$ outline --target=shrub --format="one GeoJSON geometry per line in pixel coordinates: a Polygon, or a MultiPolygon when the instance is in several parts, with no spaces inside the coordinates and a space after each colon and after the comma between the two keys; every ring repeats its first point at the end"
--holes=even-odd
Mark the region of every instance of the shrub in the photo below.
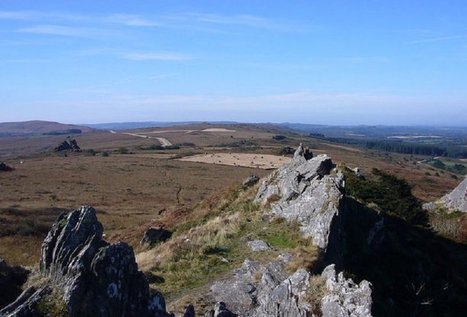
{"type": "Polygon", "coordinates": [[[372,174],[377,178],[373,180],[359,178],[351,171],[346,169],[345,173],[346,177],[346,189],[347,193],[368,204],[373,202],[385,213],[399,217],[413,224],[426,224],[426,214],[423,210],[420,202],[417,198],[413,196],[410,185],[405,180],[401,179],[377,169],[373,169],[372,174]]]}

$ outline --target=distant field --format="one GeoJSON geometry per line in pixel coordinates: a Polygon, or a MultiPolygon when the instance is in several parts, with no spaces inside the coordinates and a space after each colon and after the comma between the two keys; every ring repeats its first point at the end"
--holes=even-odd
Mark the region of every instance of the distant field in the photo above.
{"type": "Polygon", "coordinates": [[[210,154],[203,154],[184,157],[180,159],[180,161],[195,162],[224,165],[248,167],[264,169],[274,169],[279,167],[285,163],[289,162],[290,158],[281,156],[264,154],[228,153],[212,153],[210,154]]]}

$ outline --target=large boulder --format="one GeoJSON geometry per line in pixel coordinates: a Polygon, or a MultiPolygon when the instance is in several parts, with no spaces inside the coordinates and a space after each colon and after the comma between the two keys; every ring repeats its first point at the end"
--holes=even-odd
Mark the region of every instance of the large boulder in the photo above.
{"type": "Polygon", "coordinates": [[[331,232],[331,226],[334,219],[339,214],[343,200],[344,180],[343,174],[338,171],[333,171],[334,165],[331,159],[325,155],[319,155],[308,160],[305,156],[305,151],[301,145],[296,150],[293,160],[272,173],[262,184],[257,194],[255,201],[271,207],[271,213],[291,221],[298,221],[303,235],[312,239],[313,243],[323,249],[327,248],[331,232]]]}
{"type": "MultiPolygon", "coordinates": [[[[95,210],[88,206],[84,206],[67,214],[61,214],[43,242],[40,263],[40,271],[42,275],[49,278],[51,286],[59,290],[70,316],[170,316],[166,313],[164,299],[159,293],[151,295],[148,283],[142,272],[138,270],[133,250],[130,246],[124,243],[109,244],[102,239],[103,231],[102,225],[97,219],[95,210]]],[[[34,297],[40,300],[43,296],[31,295],[31,299],[23,298],[14,310],[20,310],[24,308],[22,303],[27,303],[29,307],[34,307],[34,297]]]]}

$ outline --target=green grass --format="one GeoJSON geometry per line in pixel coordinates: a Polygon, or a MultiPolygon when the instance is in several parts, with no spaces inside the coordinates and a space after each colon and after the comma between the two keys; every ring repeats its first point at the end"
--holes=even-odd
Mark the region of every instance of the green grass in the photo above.
{"type": "MultiPolygon", "coordinates": [[[[189,221],[185,224],[177,227],[179,242],[172,241],[173,245],[165,247],[170,248],[170,256],[151,269],[152,274],[163,277],[165,282],[151,285],[163,292],[170,299],[187,290],[199,288],[221,277],[241,265],[246,258],[253,260],[267,261],[278,256],[279,252],[287,251],[299,253],[304,246],[309,248],[310,241],[301,237],[298,223],[288,222],[282,219],[275,219],[271,221],[264,219],[259,205],[253,202],[254,190],[244,191],[238,188],[229,192],[219,204],[199,222],[189,221]],[[264,240],[272,246],[273,250],[262,252],[252,252],[246,242],[255,239],[264,240]]],[[[156,250],[155,254],[163,254],[163,250],[156,250]]],[[[296,265],[301,265],[302,260],[296,265]]]]}

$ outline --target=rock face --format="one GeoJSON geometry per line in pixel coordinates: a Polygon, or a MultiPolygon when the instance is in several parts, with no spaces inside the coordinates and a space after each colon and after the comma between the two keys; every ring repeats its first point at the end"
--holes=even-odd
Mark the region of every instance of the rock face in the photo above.
{"type": "Polygon", "coordinates": [[[271,174],[262,184],[256,197],[256,201],[264,205],[271,203],[271,212],[290,221],[296,220],[300,223],[301,231],[305,237],[311,237],[314,244],[323,249],[327,248],[333,219],[338,215],[343,199],[344,176],[341,172],[331,173],[334,165],[328,156],[322,155],[307,160],[302,146],[300,145],[294,155],[294,159],[271,174]]]}
{"type": "Polygon", "coordinates": [[[307,304],[304,298],[309,285],[310,274],[302,268],[290,276],[285,271],[285,267],[292,257],[288,254],[282,254],[277,259],[266,265],[262,265],[255,261],[245,260],[241,268],[235,271],[232,277],[229,279],[217,282],[211,287],[211,296],[217,301],[224,303],[227,307],[240,316],[255,316],[259,317],[278,316],[309,316],[307,308],[307,304]]]}
{"type": "Polygon", "coordinates": [[[51,293],[50,288],[46,287],[37,289],[33,287],[30,287],[23,292],[15,301],[0,311],[0,316],[5,317],[41,317],[44,315],[38,312],[38,303],[51,293]]]}
{"type": "MultiPolygon", "coordinates": [[[[95,210],[91,207],[84,206],[68,214],[62,213],[53,226],[43,243],[40,262],[40,270],[63,295],[63,299],[71,316],[167,316],[164,300],[160,294],[150,295],[149,287],[145,277],[138,269],[132,248],[126,244],[121,242],[110,245],[102,239],[103,227],[96,217],[95,210]]],[[[22,304],[15,309],[24,308],[22,304]]]]}
{"type": "Polygon", "coordinates": [[[4,260],[0,258],[0,309],[13,301],[20,295],[22,291],[21,286],[26,282],[29,272],[29,271],[21,267],[16,266],[14,267],[9,266],[4,260]]]}
{"type": "Polygon", "coordinates": [[[360,284],[356,284],[350,279],[345,279],[342,272],[336,275],[334,265],[329,265],[322,273],[328,293],[322,298],[321,303],[322,317],[342,317],[353,316],[370,317],[372,304],[370,283],[364,280],[360,284]]]}
{"type": "Polygon", "coordinates": [[[457,210],[463,212],[467,212],[467,176],[453,191],[446,195],[441,198],[439,202],[445,206],[450,210],[457,210]]]}
{"type": "Polygon", "coordinates": [[[155,228],[150,228],[146,230],[140,243],[142,245],[148,245],[148,246],[161,242],[163,242],[171,238],[172,234],[173,233],[167,230],[162,227],[153,227],[155,228]]]}
{"type": "Polygon", "coordinates": [[[77,152],[81,151],[80,147],[79,147],[77,142],[75,139],[71,139],[67,138],[67,139],[57,146],[54,150],[57,152],[64,151],[68,151],[77,152]]]}

